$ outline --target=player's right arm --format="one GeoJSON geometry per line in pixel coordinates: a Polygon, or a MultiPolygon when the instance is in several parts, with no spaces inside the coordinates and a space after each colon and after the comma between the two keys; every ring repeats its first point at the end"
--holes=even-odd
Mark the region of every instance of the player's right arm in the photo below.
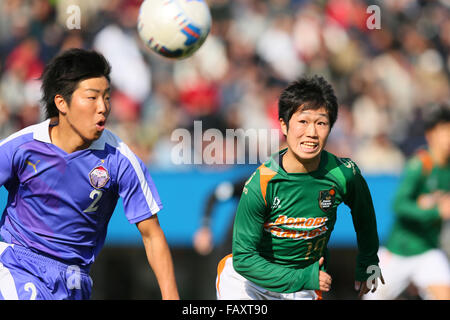
{"type": "Polygon", "coordinates": [[[260,255],[260,246],[263,236],[263,226],[266,219],[267,209],[264,199],[261,192],[259,170],[254,174],[245,185],[237,210],[233,232],[233,267],[240,274],[257,285],[272,291],[285,293],[294,292],[305,289],[317,290],[322,289],[319,283],[319,263],[318,261],[302,269],[292,269],[269,261],[260,255]]]}
{"type": "Polygon", "coordinates": [[[13,176],[13,159],[15,151],[18,147],[16,141],[11,137],[0,141],[0,186],[5,185],[13,176]]]}
{"type": "Polygon", "coordinates": [[[22,147],[25,144],[33,140],[37,124],[23,129],[19,131],[0,141],[0,186],[8,185],[6,184],[13,179],[16,174],[21,168],[22,164],[21,165],[22,158],[20,155],[27,149],[22,147]]]}
{"type": "Polygon", "coordinates": [[[418,201],[419,197],[419,189],[424,182],[423,171],[423,163],[417,156],[409,161],[406,166],[394,199],[393,208],[397,217],[420,222],[432,222],[440,219],[439,211],[435,205],[428,208],[421,207],[418,201]]]}

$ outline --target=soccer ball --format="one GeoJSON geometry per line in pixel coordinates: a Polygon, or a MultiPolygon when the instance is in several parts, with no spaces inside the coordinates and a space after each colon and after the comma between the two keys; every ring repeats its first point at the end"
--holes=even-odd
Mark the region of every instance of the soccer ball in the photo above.
{"type": "Polygon", "coordinates": [[[199,49],[206,39],[210,31],[212,21],[210,11],[207,3],[203,0],[144,0],[140,8],[137,26],[138,32],[143,42],[151,49],[155,52],[167,58],[182,59],[186,58],[192,55],[195,51],[199,49]]]}

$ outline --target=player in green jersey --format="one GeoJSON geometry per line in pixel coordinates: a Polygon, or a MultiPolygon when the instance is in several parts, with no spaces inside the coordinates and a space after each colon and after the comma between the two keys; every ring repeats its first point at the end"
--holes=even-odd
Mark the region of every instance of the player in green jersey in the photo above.
{"type": "Polygon", "coordinates": [[[358,250],[355,287],[360,291],[360,295],[376,290],[378,277],[384,282],[379,269],[377,253],[379,244],[375,214],[369,189],[356,164],[349,159],[339,158],[324,150],[331,129],[337,118],[338,106],[332,87],[321,77],[316,76],[311,78],[303,78],[289,85],[282,93],[279,100],[279,115],[282,132],[286,136],[287,148],[275,154],[255,171],[246,183],[238,207],[234,225],[232,254],[224,258],[219,264],[216,285],[218,299],[320,299],[323,291],[330,291],[332,279],[327,272],[327,244],[336,220],[336,211],[339,204],[344,203],[350,207],[357,238],[358,250]]]}
{"type": "Polygon", "coordinates": [[[442,223],[450,220],[450,105],[441,105],[428,109],[424,118],[425,126],[425,135],[428,145],[428,149],[422,149],[407,163],[394,200],[395,219],[392,230],[385,247],[380,248],[380,264],[388,284],[376,293],[365,298],[374,299],[395,299],[412,283],[418,290],[419,296],[423,299],[450,299],[450,267],[446,255],[439,247],[439,240],[442,223]]]}

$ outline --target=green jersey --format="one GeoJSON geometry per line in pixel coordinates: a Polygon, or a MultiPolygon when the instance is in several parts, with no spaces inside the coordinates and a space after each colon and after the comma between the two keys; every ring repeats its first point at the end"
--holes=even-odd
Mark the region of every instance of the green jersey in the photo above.
{"type": "Polygon", "coordinates": [[[348,158],[339,158],[323,150],[318,170],[308,173],[287,173],[280,165],[282,156],[288,149],[284,149],[274,155],[256,170],[246,183],[237,209],[233,232],[233,265],[236,271],[247,279],[258,285],[271,291],[288,293],[306,289],[319,290],[319,269],[318,260],[323,256],[327,257],[327,244],[335,224],[337,207],[343,202],[350,207],[357,238],[358,252],[356,266],[356,280],[365,281],[371,275],[366,272],[368,265],[378,265],[377,253],[379,246],[375,214],[369,189],[356,164],[348,158]]]}
{"type": "Polygon", "coordinates": [[[429,194],[437,191],[450,192],[450,164],[443,167],[436,166],[427,150],[422,150],[408,161],[394,199],[394,207],[395,219],[391,233],[386,246],[393,253],[404,256],[408,256],[420,254],[428,250],[438,247],[442,221],[436,206],[429,209],[423,209],[419,207],[417,200],[420,195],[429,194]]]}

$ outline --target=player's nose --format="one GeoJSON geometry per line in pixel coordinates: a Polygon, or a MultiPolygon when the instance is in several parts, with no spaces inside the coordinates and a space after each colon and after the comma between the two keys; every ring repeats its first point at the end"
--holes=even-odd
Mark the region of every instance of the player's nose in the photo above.
{"type": "Polygon", "coordinates": [[[103,114],[107,114],[109,109],[109,101],[103,98],[99,99],[98,98],[97,109],[97,113],[103,114]]]}
{"type": "Polygon", "coordinates": [[[307,127],[305,133],[306,131],[306,135],[310,137],[315,137],[317,136],[317,132],[316,127],[314,123],[309,123],[307,127]]]}

